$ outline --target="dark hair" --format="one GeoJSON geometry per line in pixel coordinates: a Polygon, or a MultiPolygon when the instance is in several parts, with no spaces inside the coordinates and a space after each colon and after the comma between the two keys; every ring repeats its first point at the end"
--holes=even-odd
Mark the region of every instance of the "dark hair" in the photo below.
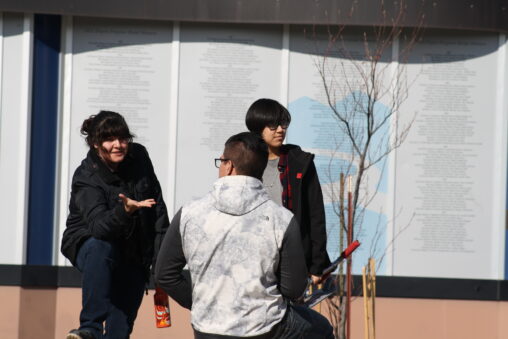
{"type": "Polygon", "coordinates": [[[96,115],[91,115],[89,118],[84,120],[81,129],[81,134],[86,136],[86,142],[92,150],[96,144],[101,146],[102,142],[112,137],[116,137],[122,139],[126,139],[131,143],[134,136],[130,132],[127,124],[123,116],[118,113],[110,111],[101,111],[96,115]]]}
{"type": "Polygon", "coordinates": [[[277,101],[270,99],[263,98],[255,101],[249,108],[246,115],[246,127],[252,132],[260,134],[266,126],[290,125],[291,120],[291,116],[288,110],[277,101]]]}
{"type": "Polygon", "coordinates": [[[268,158],[268,149],[267,145],[259,135],[251,132],[243,132],[232,136],[225,142],[224,157],[232,161],[238,174],[243,175],[251,176],[261,180],[262,176],[267,164],[268,158]]]}

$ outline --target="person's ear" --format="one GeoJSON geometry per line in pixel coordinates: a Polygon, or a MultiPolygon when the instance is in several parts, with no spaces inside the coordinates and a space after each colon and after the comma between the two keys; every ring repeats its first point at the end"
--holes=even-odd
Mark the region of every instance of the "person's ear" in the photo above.
{"type": "Polygon", "coordinates": [[[226,164],[226,172],[228,176],[237,174],[236,173],[236,171],[232,161],[228,161],[226,164]]]}

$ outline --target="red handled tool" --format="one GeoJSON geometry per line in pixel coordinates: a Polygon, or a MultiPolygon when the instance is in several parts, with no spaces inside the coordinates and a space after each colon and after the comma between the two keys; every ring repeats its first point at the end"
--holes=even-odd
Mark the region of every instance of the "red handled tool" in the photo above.
{"type": "Polygon", "coordinates": [[[334,262],[323,271],[321,279],[324,283],[322,288],[314,290],[312,294],[308,297],[304,297],[303,304],[309,307],[313,307],[336,292],[336,287],[334,283],[331,279],[326,280],[330,274],[337,269],[338,265],[344,260],[348,258],[360,245],[359,241],[355,240],[346,248],[334,262]]]}
{"type": "Polygon", "coordinates": [[[327,276],[333,272],[343,260],[347,259],[360,245],[360,243],[358,240],[354,240],[340,255],[330,266],[323,270],[323,271],[322,275],[324,279],[322,280],[325,280],[327,276]]]}

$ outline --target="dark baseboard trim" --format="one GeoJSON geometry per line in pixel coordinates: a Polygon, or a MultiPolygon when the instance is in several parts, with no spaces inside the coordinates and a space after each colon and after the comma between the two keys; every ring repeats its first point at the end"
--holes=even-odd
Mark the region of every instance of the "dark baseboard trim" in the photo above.
{"type": "MultiPolygon", "coordinates": [[[[407,277],[376,276],[377,297],[410,298],[463,300],[508,301],[508,280],[483,280],[407,277]]],[[[19,265],[0,265],[0,286],[18,286],[26,288],[47,288],[70,287],[81,287],[81,274],[75,267],[53,266],[19,265]]],[[[354,276],[353,285],[353,295],[362,296],[361,276],[354,276]]],[[[153,288],[152,281],[148,287],[153,288]]]]}
{"type": "MultiPolygon", "coordinates": [[[[449,299],[472,300],[508,301],[508,281],[504,280],[486,280],[464,279],[429,278],[413,277],[405,277],[377,276],[376,281],[377,295],[383,297],[410,298],[449,299]]],[[[357,286],[361,286],[361,277],[357,277],[357,286]]],[[[359,294],[363,293],[360,290],[359,294]]]]}
{"type": "Polygon", "coordinates": [[[0,265],[0,286],[40,287],[45,288],[70,287],[81,287],[81,273],[74,267],[36,265],[0,265]]]}

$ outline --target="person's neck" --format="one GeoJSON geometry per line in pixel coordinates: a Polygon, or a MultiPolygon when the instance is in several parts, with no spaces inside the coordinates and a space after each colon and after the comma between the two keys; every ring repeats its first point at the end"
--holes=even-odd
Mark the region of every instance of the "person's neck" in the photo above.
{"type": "Polygon", "coordinates": [[[111,172],[116,172],[118,169],[119,165],[118,163],[114,163],[106,161],[100,154],[98,154],[100,159],[106,166],[111,172]]]}
{"type": "Polygon", "coordinates": [[[273,160],[279,158],[280,154],[280,147],[270,147],[269,145],[268,150],[269,151],[268,158],[269,160],[273,160]]]}
{"type": "Polygon", "coordinates": [[[118,163],[115,163],[111,164],[107,164],[108,168],[113,172],[117,172],[119,167],[119,164],[118,163]]]}
{"type": "Polygon", "coordinates": [[[103,161],[111,172],[117,172],[119,165],[118,163],[109,163],[105,161],[103,161]]]}

